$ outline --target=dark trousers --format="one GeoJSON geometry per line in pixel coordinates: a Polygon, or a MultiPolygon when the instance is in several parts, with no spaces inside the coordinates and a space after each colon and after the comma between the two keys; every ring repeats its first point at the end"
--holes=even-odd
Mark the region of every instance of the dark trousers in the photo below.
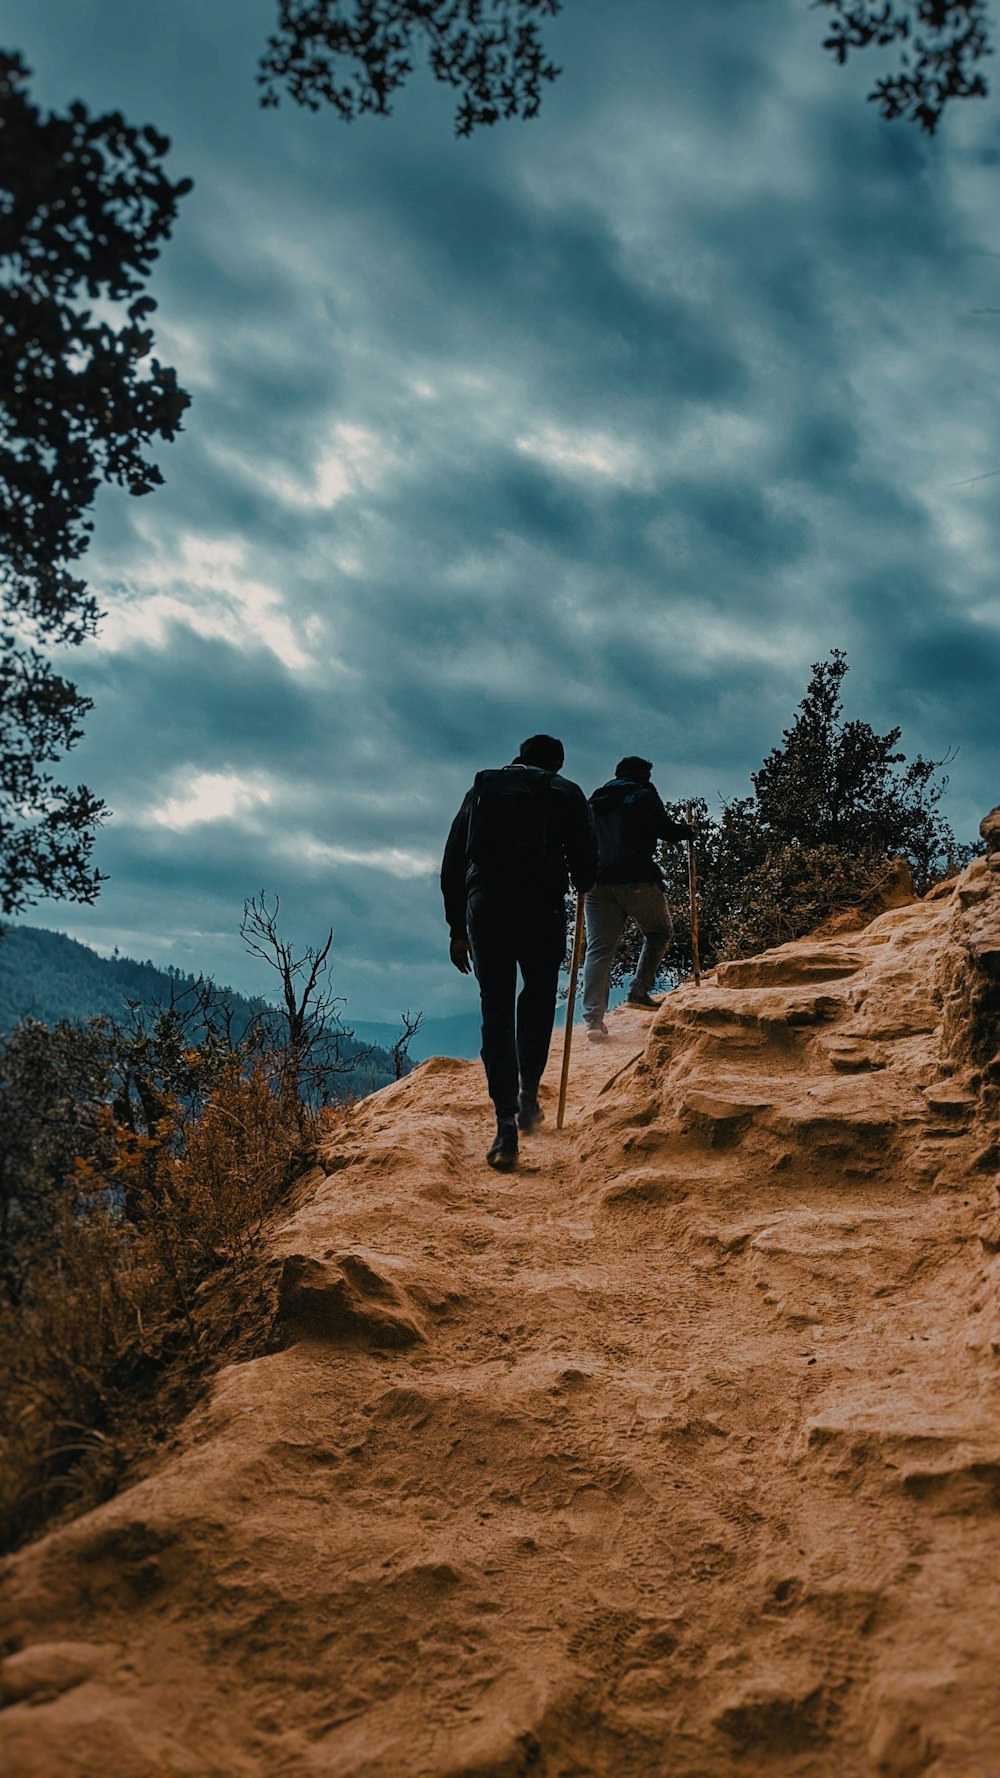
{"type": "Polygon", "coordinates": [[[482,1013],[482,1056],[490,1094],[498,1119],[513,1118],[517,1111],[519,1090],[533,1098],[546,1063],[553,1025],[560,967],[566,951],[565,911],[562,901],[518,899],[483,889],[470,896],[467,913],[470,948],[480,990],[482,1013]],[[518,968],[524,982],[515,1002],[518,968]]]}

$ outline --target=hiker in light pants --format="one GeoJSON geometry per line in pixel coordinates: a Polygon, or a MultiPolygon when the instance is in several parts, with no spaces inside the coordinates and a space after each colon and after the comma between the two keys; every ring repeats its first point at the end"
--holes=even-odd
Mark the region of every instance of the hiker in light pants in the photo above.
{"type": "Polygon", "coordinates": [[[591,1041],[600,1041],[608,1036],[605,1020],[613,959],[628,919],[634,920],[644,938],[643,947],[628,994],[628,1004],[650,1010],[658,1004],[649,993],[672,936],[672,922],[655,853],[659,839],[687,840],[694,830],[687,823],[673,821],[650,780],[652,763],[636,756],[627,756],[618,762],[614,778],[591,796],[598,846],[597,885],[586,895],[586,953],[583,977],[583,1017],[591,1041]]]}

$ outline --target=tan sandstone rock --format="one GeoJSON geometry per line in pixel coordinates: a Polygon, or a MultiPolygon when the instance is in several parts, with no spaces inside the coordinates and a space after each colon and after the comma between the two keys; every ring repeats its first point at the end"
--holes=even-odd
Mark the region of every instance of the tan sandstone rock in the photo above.
{"type": "MultiPolygon", "coordinates": [[[[1000,1769],[1000,1484],[997,1055],[1000,876],[981,859],[937,894],[890,908],[842,940],[826,935],[783,946],[671,993],[654,1019],[626,1007],[611,1015],[606,1046],[575,1045],[566,1129],[554,1132],[555,1054],[543,1098],[550,1115],[514,1174],[498,1179],[483,1164],[490,1127],[480,1065],[439,1058],[358,1106],[331,1135],[319,1174],[271,1240],[283,1348],[226,1369],[143,1480],[9,1559],[0,1578],[0,1766],[9,1778],[784,1778],[985,1778],[1000,1769]]],[[[994,859],[1000,812],[983,829],[994,859]]]]}

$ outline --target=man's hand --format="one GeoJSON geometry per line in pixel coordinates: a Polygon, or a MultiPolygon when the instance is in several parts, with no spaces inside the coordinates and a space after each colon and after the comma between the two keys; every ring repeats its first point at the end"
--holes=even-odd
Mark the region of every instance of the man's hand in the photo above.
{"type": "Polygon", "coordinates": [[[452,937],[450,944],[450,959],[455,968],[462,974],[467,974],[471,972],[471,955],[468,940],[460,937],[452,937]]]}

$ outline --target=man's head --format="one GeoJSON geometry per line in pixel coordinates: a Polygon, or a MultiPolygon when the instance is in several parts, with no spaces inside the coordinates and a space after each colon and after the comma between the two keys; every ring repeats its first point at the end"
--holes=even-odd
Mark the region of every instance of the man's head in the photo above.
{"type": "Polygon", "coordinates": [[[554,772],[558,772],[562,767],[565,756],[562,742],[550,735],[540,734],[529,737],[522,743],[516,762],[554,772]]]}
{"type": "Polygon", "coordinates": [[[615,767],[615,776],[619,778],[644,782],[649,781],[652,770],[652,762],[637,756],[624,756],[615,767]]]}

